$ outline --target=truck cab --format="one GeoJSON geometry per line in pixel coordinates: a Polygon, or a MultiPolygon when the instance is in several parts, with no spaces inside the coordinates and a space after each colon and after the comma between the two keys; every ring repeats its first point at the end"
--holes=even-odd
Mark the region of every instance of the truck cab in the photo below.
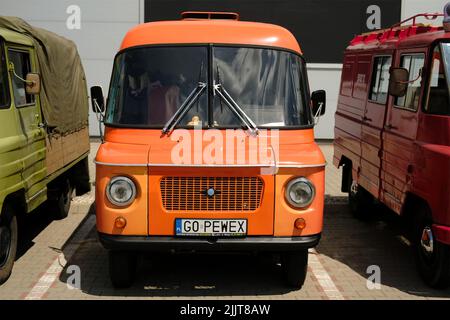
{"type": "Polygon", "coordinates": [[[444,14],[418,14],[389,28],[356,36],[345,51],[339,99],[335,120],[334,164],[338,167],[343,167],[342,191],[348,192],[351,211],[359,218],[367,218],[375,199],[404,218],[407,234],[415,250],[418,269],[425,282],[434,287],[444,287],[450,285],[450,204],[449,200],[450,180],[450,100],[449,96],[450,80],[450,34],[448,30],[448,5],[444,14]],[[444,25],[440,26],[418,23],[418,20],[433,20],[444,15],[444,25]]]}
{"type": "Polygon", "coordinates": [[[236,13],[186,12],[180,21],[166,21],[141,24],[128,32],[115,59],[106,107],[100,87],[91,88],[92,104],[103,117],[106,129],[103,142],[96,156],[96,200],[97,228],[101,242],[109,251],[110,275],[114,287],[125,287],[131,285],[136,265],[136,251],[238,251],[257,252],[264,251],[281,254],[288,284],[302,287],[306,274],[309,248],[318,244],[322,229],[324,194],[324,156],[314,141],[314,118],[325,111],[325,93],[321,90],[310,95],[305,62],[299,45],[291,33],[285,29],[274,25],[240,21],[236,13]]]}

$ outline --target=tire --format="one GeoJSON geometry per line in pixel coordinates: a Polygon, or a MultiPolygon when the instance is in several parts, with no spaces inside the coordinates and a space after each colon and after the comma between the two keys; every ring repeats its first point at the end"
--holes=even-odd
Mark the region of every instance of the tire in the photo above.
{"type": "Polygon", "coordinates": [[[357,184],[352,178],[351,174],[351,170],[349,171],[350,176],[347,178],[348,186],[348,201],[351,214],[356,218],[363,221],[368,220],[371,216],[373,204],[373,196],[367,191],[357,184]]]}
{"type": "Polygon", "coordinates": [[[0,216],[0,285],[6,282],[10,276],[12,271],[16,256],[18,235],[17,219],[11,206],[5,205],[4,211],[0,216]]]}
{"type": "Polygon", "coordinates": [[[297,289],[301,289],[305,281],[307,272],[308,258],[308,252],[307,248],[302,250],[293,252],[287,252],[282,254],[282,264],[285,280],[288,286],[297,289]]]}
{"type": "Polygon", "coordinates": [[[126,288],[130,287],[133,283],[135,277],[137,265],[137,255],[128,252],[116,251],[109,251],[109,271],[110,277],[112,284],[115,288],[126,288]]]}
{"type": "Polygon", "coordinates": [[[431,227],[432,223],[431,214],[428,208],[424,205],[420,205],[413,221],[413,227],[415,231],[413,234],[413,245],[418,272],[421,277],[426,284],[433,288],[439,289],[443,289],[450,286],[450,246],[437,241],[433,235],[431,227]]]}
{"type": "Polygon", "coordinates": [[[49,200],[49,204],[53,217],[57,220],[61,220],[67,217],[69,213],[72,199],[73,197],[74,189],[69,180],[70,179],[65,179],[58,183],[54,192],[54,196],[49,200]]]}

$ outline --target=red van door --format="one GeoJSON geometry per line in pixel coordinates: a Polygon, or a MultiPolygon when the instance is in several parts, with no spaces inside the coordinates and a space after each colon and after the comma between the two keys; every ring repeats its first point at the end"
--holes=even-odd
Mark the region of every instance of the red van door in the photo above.
{"type": "Polygon", "coordinates": [[[361,148],[361,162],[360,173],[358,183],[375,197],[379,198],[381,160],[380,159],[380,151],[382,147],[382,133],[386,112],[386,108],[389,98],[388,92],[389,80],[389,72],[392,62],[392,52],[381,52],[374,55],[372,59],[372,69],[369,84],[367,102],[362,121],[361,148]]]}
{"type": "Polygon", "coordinates": [[[383,136],[383,145],[381,179],[382,186],[381,190],[380,199],[394,211],[400,213],[405,193],[410,188],[412,174],[414,169],[414,150],[418,125],[418,111],[423,92],[422,77],[421,75],[426,55],[426,49],[420,49],[400,51],[396,59],[396,65],[408,69],[410,82],[405,96],[394,98],[388,109],[383,136]]]}

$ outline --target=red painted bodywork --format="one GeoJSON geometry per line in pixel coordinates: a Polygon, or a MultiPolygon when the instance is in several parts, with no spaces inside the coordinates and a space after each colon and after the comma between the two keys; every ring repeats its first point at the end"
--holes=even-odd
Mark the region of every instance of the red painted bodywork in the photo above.
{"type": "Polygon", "coordinates": [[[366,190],[397,213],[401,214],[407,196],[411,194],[425,200],[431,210],[438,240],[450,245],[450,117],[428,114],[422,110],[423,96],[431,66],[431,56],[434,44],[438,41],[450,41],[450,34],[441,27],[414,25],[407,27],[399,27],[357,36],[352,40],[345,52],[340,92],[335,120],[334,164],[339,167],[346,161],[352,161],[353,178],[366,190]],[[386,104],[377,104],[369,100],[369,91],[373,67],[374,57],[385,55],[392,56],[392,67],[400,67],[400,56],[406,53],[424,53],[425,59],[418,111],[412,111],[393,107],[394,97],[389,95],[386,104]]]}

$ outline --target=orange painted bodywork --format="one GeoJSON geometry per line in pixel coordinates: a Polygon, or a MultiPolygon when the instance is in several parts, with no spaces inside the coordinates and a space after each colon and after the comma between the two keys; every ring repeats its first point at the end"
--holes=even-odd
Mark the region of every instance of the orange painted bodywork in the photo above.
{"type": "MultiPolygon", "coordinates": [[[[100,146],[96,158],[97,167],[96,200],[97,228],[100,233],[117,235],[174,236],[174,218],[244,218],[248,220],[248,235],[283,236],[303,236],[320,234],[322,230],[324,198],[324,178],[325,160],[321,151],[314,141],[314,129],[278,130],[279,152],[276,158],[270,157],[264,161],[260,159],[252,162],[247,155],[244,162],[234,166],[212,165],[203,159],[194,165],[174,164],[171,157],[172,150],[180,141],[171,137],[175,137],[184,129],[176,129],[170,137],[161,136],[161,129],[128,129],[107,127],[105,133],[105,142],[100,146]],[[162,203],[160,185],[161,178],[167,176],[185,177],[190,176],[225,177],[259,176],[263,181],[264,188],[261,205],[254,211],[166,211],[162,203]],[[106,187],[111,178],[118,175],[124,175],[132,179],[137,185],[137,198],[130,206],[121,209],[110,204],[106,196],[106,187]],[[285,186],[290,179],[300,176],[306,177],[314,183],[316,195],[311,205],[303,209],[293,208],[285,200],[285,186]],[[114,227],[114,220],[120,216],[127,220],[126,226],[119,230],[114,227]],[[294,223],[297,218],[304,218],[307,226],[302,230],[295,229],[294,223]],[[275,168],[275,172],[260,169],[269,165],[275,168]]],[[[219,20],[187,20],[183,21],[156,22],[139,25],[128,32],[122,43],[121,50],[132,47],[148,45],[215,43],[242,46],[254,45],[278,47],[301,53],[300,47],[291,33],[282,27],[259,23],[219,20]]],[[[246,155],[250,154],[254,142],[260,143],[265,138],[269,150],[274,137],[269,133],[255,137],[247,135],[240,138],[246,155]]],[[[190,156],[194,159],[208,147],[206,142],[199,150],[192,148],[190,156]]],[[[194,134],[205,134],[208,130],[187,130],[194,141],[194,134]]],[[[221,132],[225,140],[225,130],[215,130],[221,132]]],[[[233,156],[234,163],[237,163],[237,156],[233,156]]],[[[228,157],[224,151],[223,158],[228,157]]]]}
{"type": "MultiPolygon", "coordinates": [[[[106,128],[105,143],[100,147],[96,157],[97,167],[96,199],[97,227],[98,231],[108,234],[135,235],[174,235],[174,218],[248,218],[248,235],[261,235],[290,236],[319,234],[322,228],[324,197],[324,172],[325,160],[319,148],[315,143],[312,129],[279,131],[279,158],[276,162],[277,172],[264,173],[259,166],[263,163],[250,163],[248,157],[241,167],[231,167],[211,166],[204,162],[193,167],[172,164],[170,157],[171,150],[177,142],[166,136],[161,137],[160,130],[106,128]],[[261,205],[257,210],[250,212],[217,211],[169,212],[163,208],[159,186],[160,179],[165,176],[208,176],[212,177],[241,176],[260,176],[264,182],[264,192],[261,205]],[[135,201],[128,207],[121,209],[109,203],[106,196],[106,186],[110,179],[118,175],[124,175],[131,178],[138,186],[138,195],[135,201]],[[285,187],[290,178],[305,176],[315,184],[316,195],[312,204],[306,209],[292,208],[285,200],[285,187]],[[128,220],[126,227],[120,230],[114,229],[114,220],[121,216],[128,220]],[[301,231],[294,228],[295,219],[300,217],[306,220],[306,228],[301,231]]],[[[264,138],[245,136],[246,140],[264,138]]],[[[195,130],[189,130],[193,136],[195,130]]],[[[176,129],[171,136],[176,136],[176,129]]],[[[204,144],[202,151],[208,145],[204,144]]],[[[247,142],[244,146],[248,148],[247,142]]]]}
{"type": "Polygon", "coordinates": [[[201,44],[212,43],[219,44],[254,45],[285,48],[296,52],[300,54],[302,53],[299,45],[294,36],[286,29],[275,25],[262,23],[238,21],[216,20],[186,20],[182,21],[169,21],[153,22],[141,24],[131,29],[126,35],[121,45],[121,50],[131,47],[150,45],[175,44],[201,44]]]}

